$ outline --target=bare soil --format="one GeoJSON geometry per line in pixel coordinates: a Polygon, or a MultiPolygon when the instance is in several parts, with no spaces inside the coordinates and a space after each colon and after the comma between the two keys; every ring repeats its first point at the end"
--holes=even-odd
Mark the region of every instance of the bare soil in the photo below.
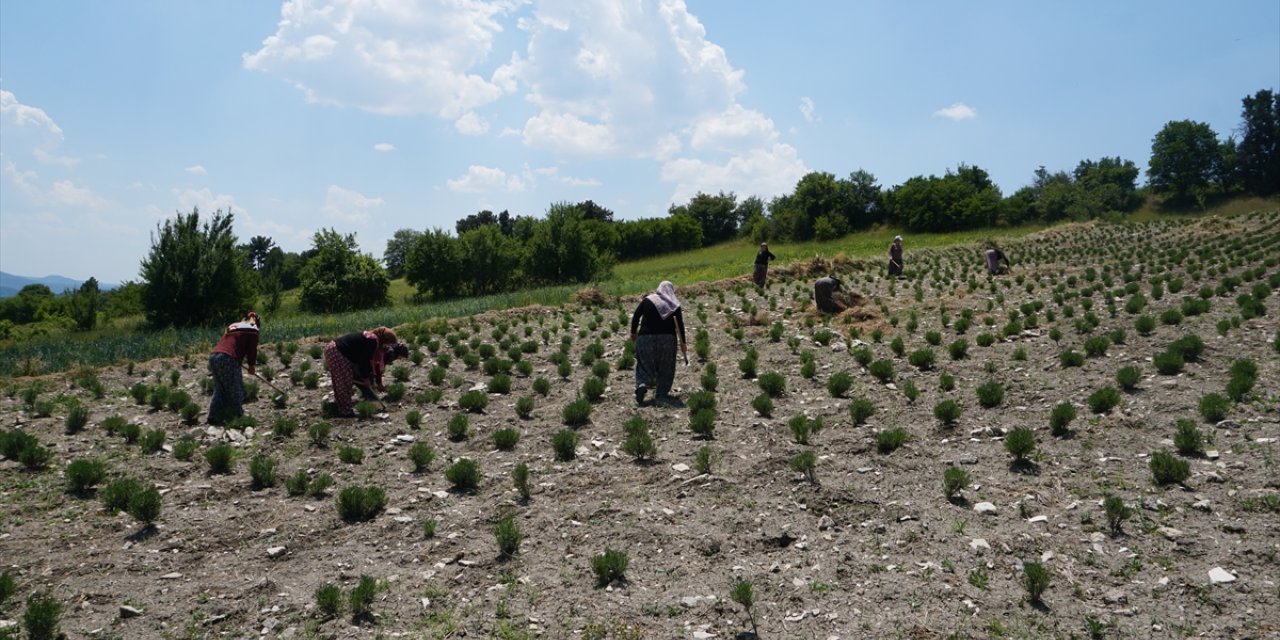
{"type": "Polygon", "coordinates": [[[689,327],[690,363],[677,371],[677,393],[688,400],[708,365],[695,357],[694,331],[706,329],[718,377],[715,437],[695,437],[686,408],[635,404],[633,371],[611,366],[606,393],[583,428],[575,460],[556,461],[550,441],[591,370],[579,362],[586,345],[599,339],[612,366],[620,359],[634,301],[584,294],[572,307],[493,314],[451,323],[450,329],[495,345],[494,330],[539,343],[531,376],[514,375],[510,394],[492,394],[483,413],[470,414],[471,437],[450,441],[446,429],[461,394],[490,378],[453,357],[439,403],[414,402],[431,384],[426,322],[400,328],[427,357],[408,369],[407,394],[373,418],[336,420],[328,447],[311,445],[306,429],[321,421],[328,377],[314,390],[291,384],[286,373],[313,361],[303,340],[288,369],[281,364],[266,318],[263,356],[288,404],[274,407],[267,386],[247,408],[259,426],[239,432],[183,423],[178,414],[133,403],[128,387],[177,379],[204,406],[205,354],[98,370],[106,395],[96,400],[71,374],[9,381],[0,409],[3,427],[28,431],[55,454],[43,471],[0,459],[0,566],[13,574],[19,591],[0,607],[0,619],[17,623],[28,595],[50,593],[63,604],[61,630],[70,638],[751,638],[1091,638],[1280,638],[1280,414],[1280,364],[1275,347],[1280,296],[1266,296],[1264,317],[1243,320],[1236,298],[1280,272],[1280,211],[1222,219],[1058,227],[1005,247],[1015,261],[1013,274],[990,280],[975,247],[907,252],[907,278],[888,281],[879,263],[821,261],[775,270],[763,291],[742,280],[679,287],[689,327]],[[63,467],[82,457],[106,461],[112,478],[127,475],[156,485],[163,494],[163,510],[154,529],[64,490],[63,467]],[[1147,464],[1154,451],[1172,450],[1175,419],[1193,419],[1210,440],[1184,483],[1157,487],[1147,464]],[[1242,282],[1210,299],[1210,310],[1140,336],[1124,288],[1135,282],[1154,318],[1232,276],[1242,282]],[[259,453],[277,458],[281,479],[300,469],[337,480],[323,498],[290,497],[282,486],[252,490],[248,460],[259,453]],[[370,618],[322,618],[313,593],[328,582],[349,593],[362,575],[380,581],[370,618]],[[1219,424],[1205,423],[1197,407],[1205,393],[1223,393],[1233,361],[1246,357],[1258,365],[1257,385],[1219,424]],[[337,514],[335,495],[352,484],[384,487],[388,507],[370,521],[346,523],[337,514]],[[758,373],[781,372],[787,386],[768,418],[751,409],[760,388],[738,370],[748,345],[759,351],[758,373]],[[43,384],[42,399],[78,398],[92,412],[87,429],[66,435],[64,402],[43,418],[24,405],[21,390],[43,384]],[[857,296],[846,313],[825,318],[811,307],[812,279],[834,271],[857,296]],[[1143,370],[1140,385],[1109,412],[1094,415],[1085,400],[1128,364],[1143,370]],[[150,456],[99,427],[113,414],[168,435],[166,450],[150,456]],[[1177,375],[1158,375],[1151,357],[1188,333],[1202,337],[1206,350],[1177,375]],[[624,422],[636,414],[648,420],[658,448],[656,459],[640,463],[621,451],[624,422]],[[1078,367],[1062,367],[1059,354],[1118,328],[1125,339],[1078,367]],[[477,461],[484,478],[475,492],[453,491],[443,469],[462,456],[477,461]],[[513,514],[524,538],[515,557],[500,559],[492,526],[505,513],[513,514]],[[626,578],[601,586],[590,561],[608,548],[627,553],[626,578]],[[1016,426],[1033,428],[1038,451],[1027,464],[1012,464],[1003,437],[1016,426]],[[884,385],[856,362],[849,348],[863,345],[894,364],[894,382],[884,385]],[[1012,312],[1038,301],[1037,324],[980,347],[978,334],[1000,335],[1012,312]],[[202,452],[227,441],[240,453],[231,474],[210,474],[202,452]],[[1109,531],[1100,502],[1112,493],[1136,511],[1117,535],[1109,531]],[[1079,410],[1068,438],[1049,434],[1049,410],[1066,400],[1079,410]],[[1022,576],[1028,562],[1042,563],[1052,578],[1040,601],[1030,601],[1022,576]],[[951,464],[967,470],[973,480],[956,501],[943,497],[942,473],[951,464]],[[808,446],[795,443],[787,421],[802,413],[824,424],[808,446]],[[413,442],[428,442],[438,454],[427,472],[416,475],[406,453],[413,442]],[[982,409],[975,388],[992,379],[1005,387],[1001,405],[982,409]],[[528,463],[533,495],[524,503],[512,487],[512,468],[528,463]],[[963,411],[955,426],[940,425],[932,410],[943,399],[954,399],[963,411]],[[902,427],[910,439],[898,450],[881,454],[875,436],[902,427]],[[495,450],[490,435],[507,426],[523,436],[514,451],[495,450]],[[186,434],[202,445],[190,461],[175,460],[170,446],[186,434]],[[806,449],[817,453],[814,484],[789,463],[806,449]],[[756,600],[749,613],[729,595],[738,580],[751,582],[756,600]],[[876,413],[856,427],[848,410],[853,398],[869,399],[876,413]],[[855,383],[842,398],[828,394],[825,381],[843,370],[855,383]],[[934,367],[919,371],[905,357],[923,347],[936,352],[934,367]],[[714,453],[711,474],[697,474],[694,452],[707,445],[714,453]],[[570,336],[568,380],[549,359],[570,336]],[[272,437],[272,425],[287,417],[300,425],[291,438],[272,437]],[[340,462],[341,444],[363,448],[362,464],[340,462]],[[967,358],[952,361],[947,346],[960,337],[970,342],[967,358]],[[516,416],[516,398],[537,399],[530,419],[516,416]],[[960,335],[955,326],[965,308],[973,311],[972,326],[960,335]],[[804,351],[815,354],[816,375],[802,376],[804,351]],[[546,398],[531,391],[536,376],[552,382],[546,398]],[[825,347],[813,340],[825,325],[836,335],[825,347]],[[1232,574],[1234,582],[1212,583],[1215,567],[1232,574]],[[421,429],[409,428],[407,412],[423,414],[421,429]],[[906,343],[903,357],[889,348],[895,335],[906,343]],[[1078,326],[1090,312],[1100,321],[1096,329],[1078,326]],[[943,373],[955,377],[954,390],[939,389],[943,373]],[[776,343],[768,333],[775,321],[784,327],[776,343]]]}

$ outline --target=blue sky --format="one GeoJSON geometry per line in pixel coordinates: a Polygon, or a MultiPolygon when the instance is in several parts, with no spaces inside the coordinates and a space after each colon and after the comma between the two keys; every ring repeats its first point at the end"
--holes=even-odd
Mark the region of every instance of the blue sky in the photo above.
{"type": "Polygon", "coordinates": [[[266,234],[287,250],[304,251],[319,228],[355,234],[363,250],[379,258],[396,229],[443,227],[482,209],[541,217],[552,202],[594,200],[624,219],[660,216],[700,191],[769,197],[787,192],[808,171],[871,171],[885,188],[966,163],[983,167],[1007,195],[1029,182],[1036,167],[1070,171],[1080,160],[1119,155],[1145,168],[1153,135],[1169,120],[1207,121],[1223,138],[1239,127],[1241,98],[1262,89],[1280,89],[1280,3],[1273,0],[1187,1],[965,2],[698,0],[370,0],[86,1],[0,2],[0,270],[30,276],[54,274],[112,282],[135,279],[157,224],[179,211],[232,209],[239,239],[266,234]]]}

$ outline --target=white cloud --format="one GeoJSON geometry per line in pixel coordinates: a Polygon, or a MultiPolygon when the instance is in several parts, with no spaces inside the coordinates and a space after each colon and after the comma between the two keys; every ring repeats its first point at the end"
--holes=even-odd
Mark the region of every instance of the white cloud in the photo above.
{"type": "Polygon", "coordinates": [[[725,112],[703,119],[695,124],[691,140],[691,147],[696,150],[728,150],[758,148],[772,144],[778,138],[773,122],[758,111],[745,109],[741,105],[733,104],[725,112]]]}
{"type": "Polygon", "coordinates": [[[103,206],[106,201],[93,193],[90,189],[78,186],[68,180],[55,181],[48,194],[52,204],[58,205],[79,207],[96,208],[103,206]]]}
{"type": "Polygon", "coordinates": [[[801,98],[800,105],[800,109],[803,116],[806,121],[811,123],[816,122],[820,119],[816,114],[814,101],[810,98],[805,96],[801,98]]]}
{"type": "Polygon", "coordinates": [[[544,167],[533,171],[537,176],[542,176],[564,185],[576,187],[596,187],[602,184],[598,179],[590,178],[580,178],[572,176],[561,175],[558,167],[544,167]]]}
{"type": "Polygon", "coordinates": [[[320,209],[327,217],[345,222],[365,222],[369,220],[373,210],[385,204],[383,198],[366,196],[356,191],[343,188],[336,185],[330,185],[326,192],[325,204],[320,209]]]}
{"type": "Polygon", "coordinates": [[[388,152],[393,151],[397,148],[393,144],[387,143],[378,143],[373,146],[374,150],[381,152],[388,152]]]}
{"type": "Polygon", "coordinates": [[[20,103],[12,92],[0,89],[0,113],[5,119],[20,127],[32,126],[46,131],[59,139],[63,138],[63,132],[53,119],[42,109],[20,103]]]}
{"type": "Polygon", "coordinates": [[[938,110],[933,113],[933,117],[943,117],[955,121],[959,121],[978,117],[975,109],[961,102],[956,102],[949,106],[938,110]]]}
{"type": "Polygon", "coordinates": [[[489,129],[489,123],[485,121],[472,111],[468,111],[455,121],[455,126],[459,132],[465,135],[480,135],[486,133],[489,129]]]}
{"type": "Polygon", "coordinates": [[[68,156],[61,156],[43,148],[36,147],[33,151],[34,156],[41,164],[48,165],[56,165],[70,168],[76,166],[82,162],[80,158],[68,156]]]}
{"type": "Polygon", "coordinates": [[[215,194],[208,188],[201,189],[175,189],[171,191],[178,203],[178,213],[188,213],[194,208],[198,208],[207,214],[211,214],[219,210],[225,213],[231,212],[237,215],[246,213],[244,209],[237,204],[234,197],[228,194],[215,194]]]}
{"type": "Polygon", "coordinates": [[[525,180],[515,175],[509,175],[501,169],[474,165],[470,165],[467,174],[459,178],[447,180],[447,186],[450,191],[461,192],[477,193],[493,191],[501,191],[514,192],[523,191],[527,186],[525,180]]]}
{"type": "Polygon", "coordinates": [[[197,164],[192,166],[186,167],[184,170],[188,173],[196,175],[206,175],[207,173],[206,169],[201,165],[197,164]]]}
{"type": "Polygon", "coordinates": [[[500,98],[510,85],[485,79],[476,69],[485,63],[502,25],[496,20],[523,4],[517,0],[337,0],[322,5],[308,0],[290,0],[284,3],[276,32],[264,40],[260,50],[241,56],[245,68],[273,74],[301,89],[309,102],[355,107],[374,113],[400,115],[432,114],[451,119],[500,98]]]}
{"type": "Polygon", "coordinates": [[[571,114],[557,114],[544,111],[528,120],[523,131],[523,139],[527,145],[538,148],[547,148],[576,155],[606,155],[615,151],[616,142],[613,136],[613,131],[606,125],[586,122],[571,114]]]}
{"type": "Polygon", "coordinates": [[[741,197],[755,195],[766,199],[779,194],[790,192],[801,177],[810,171],[792,146],[780,143],[768,148],[759,148],[733,157],[721,164],[693,158],[681,158],[664,163],[661,170],[661,180],[677,184],[671,199],[673,203],[685,203],[698,193],[734,192],[741,197]]]}

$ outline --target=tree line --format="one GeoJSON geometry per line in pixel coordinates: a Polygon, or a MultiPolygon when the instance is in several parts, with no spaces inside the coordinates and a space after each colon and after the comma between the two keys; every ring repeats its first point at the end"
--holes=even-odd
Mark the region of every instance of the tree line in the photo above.
{"type": "Polygon", "coordinates": [[[238,245],[231,211],[203,217],[196,208],[157,225],[149,254],[141,261],[140,282],[128,282],[116,291],[101,293],[94,279],[60,296],[32,284],[14,297],[0,302],[0,338],[94,328],[100,319],[141,314],[152,327],[216,324],[254,305],[274,312],[284,291],[297,288],[302,309],[312,312],[346,311],[386,305],[390,279],[403,277],[423,300],[492,293],[532,286],[588,282],[607,277],[616,262],[693,249],[736,239],[797,241],[834,239],[882,223],[914,231],[936,232],[1037,222],[1117,218],[1137,209],[1149,194],[1174,207],[1204,206],[1214,198],[1239,194],[1274,195],[1280,188],[1280,96],[1267,89],[1242,99],[1242,120],[1235,134],[1223,139],[1207,124],[1188,120],[1167,122],[1152,139],[1145,189],[1138,188],[1139,166],[1118,156],[1081,160],[1071,171],[1036,168],[1031,183],[1005,196],[981,167],[963,164],[941,175],[914,176],[891,188],[881,188],[874,175],[860,168],[843,178],[819,170],[801,177],[792,192],[764,201],[755,196],[739,200],[735,193],[697,194],[686,203],[670,206],[667,217],[616,221],[614,212],[592,201],[553,203],[542,218],[484,211],[458,219],[453,229],[396,230],[380,260],[359,252],[355,236],[324,228],[314,234],[312,247],[300,253],[286,252],[262,235],[238,245]]]}

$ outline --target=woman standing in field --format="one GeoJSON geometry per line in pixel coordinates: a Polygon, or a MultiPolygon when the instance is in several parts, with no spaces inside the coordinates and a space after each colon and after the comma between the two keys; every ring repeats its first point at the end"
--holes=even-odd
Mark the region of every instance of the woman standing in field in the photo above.
{"type": "Polygon", "coordinates": [[[379,327],[369,331],[349,333],[329,342],[324,349],[324,357],[330,375],[337,417],[354,417],[352,396],[355,384],[372,393],[374,369],[381,366],[385,347],[397,343],[395,332],[386,327],[379,327]]]}
{"type": "Polygon", "coordinates": [[[656,380],[655,403],[667,404],[675,401],[669,394],[673,384],[676,365],[675,355],[677,335],[681,352],[687,355],[683,317],[681,306],[671,282],[662,281],[655,292],[642,299],[633,314],[631,322],[630,340],[635,343],[636,363],[636,379],[635,396],[638,404],[643,403],[649,383],[656,380]]]}
{"type": "Polygon", "coordinates": [[[768,267],[768,262],[777,258],[770,252],[766,242],[762,242],[754,262],[753,279],[756,286],[763,287],[766,283],[768,267]]]}
{"type": "Polygon", "coordinates": [[[889,257],[888,272],[890,276],[901,276],[903,272],[903,253],[902,238],[900,235],[895,237],[888,251],[889,257]]]}
{"type": "Polygon", "coordinates": [[[249,311],[243,320],[229,325],[211,353],[209,361],[209,370],[214,383],[213,395],[207,419],[208,423],[214,425],[224,425],[228,420],[243,416],[244,389],[241,368],[246,360],[249,373],[255,376],[257,346],[259,342],[260,318],[255,312],[249,311]]]}

